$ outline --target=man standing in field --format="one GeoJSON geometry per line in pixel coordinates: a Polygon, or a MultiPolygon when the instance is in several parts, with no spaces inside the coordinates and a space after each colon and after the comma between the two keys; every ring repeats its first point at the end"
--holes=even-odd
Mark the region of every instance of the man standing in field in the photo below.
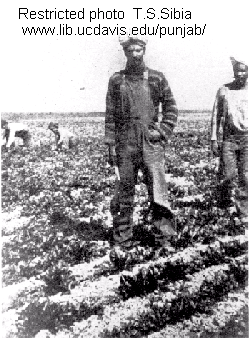
{"type": "Polygon", "coordinates": [[[175,101],[168,83],[163,74],[159,72],[146,67],[143,59],[146,47],[146,40],[135,37],[130,37],[121,42],[127,61],[125,70],[116,73],[110,78],[106,100],[105,135],[105,142],[109,148],[109,163],[118,167],[120,177],[114,198],[111,203],[111,211],[113,218],[113,237],[116,249],[130,249],[137,244],[133,240],[133,206],[138,170],[142,170],[144,177],[144,181],[147,186],[152,215],[153,229],[157,244],[164,246],[168,245],[170,237],[176,234],[174,217],[167,196],[167,189],[165,179],[165,145],[172,133],[177,121],[178,112],[175,101]],[[162,117],[160,120],[160,104],[162,108],[162,117]]]}
{"type": "Polygon", "coordinates": [[[235,81],[224,85],[218,90],[213,108],[211,126],[211,145],[212,151],[215,156],[219,156],[218,148],[218,144],[220,128],[222,128],[222,143],[220,151],[221,160],[223,164],[223,181],[221,187],[220,205],[225,208],[230,206],[232,190],[235,184],[236,175],[238,174],[238,186],[236,190],[235,197],[236,207],[243,226],[247,227],[248,217],[248,115],[248,66],[242,61],[238,61],[231,57],[235,81]]]}
{"type": "Polygon", "coordinates": [[[23,144],[26,148],[30,146],[31,138],[31,134],[29,130],[28,126],[22,123],[13,122],[9,122],[5,120],[1,120],[1,128],[4,129],[2,146],[3,144],[8,150],[11,146],[15,146],[15,137],[19,137],[23,140],[23,144]]]}
{"type": "Polygon", "coordinates": [[[61,148],[71,149],[77,146],[78,142],[76,135],[67,129],[59,127],[58,123],[49,122],[48,129],[52,131],[54,133],[55,137],[55,149],[63,149],[61,148]]]}

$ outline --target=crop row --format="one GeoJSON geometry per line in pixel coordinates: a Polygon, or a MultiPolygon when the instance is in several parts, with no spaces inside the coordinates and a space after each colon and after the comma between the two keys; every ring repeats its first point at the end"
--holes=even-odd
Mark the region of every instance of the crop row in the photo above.
{"type": "MultiPolygon", "coordinates": [[[[50,328],[70,326],[75,322],[91,316],[95,314],[104,315],[107,307],[112,309],[112,303],[127,304],[121,301],[120,294],[128,296],[136,296],[144,293],[151,292],[156,289],[163,291],[174,289],[171,282],[179,280],[181,281],[174,284],[177,289],[189,278],[191,274],[200,269],[210,265],[233,260],[232,256],[238,255],[245,251],[247,246],[247,238],[243,236],[237,236],[239,237],[220,239],[212,245],[197,245],[196,247],[187,249],[182,252],[176,253],[169,257],[162,257],[152,263],[145,264],[134,268],[131,272],[123,272],[121,276],[115,274],[107,277],[103,276],[97,280],[93,279],[96,272],[96,262],[89,263],[89,271],[85,270],[85,274],[81,278],[81,273],[88,264],[83,265],[79,271],[77,267],[72,271],[79,281],[71,289],[70,284],[70,280],[67,280],[67,286],[66,295],[60,292],[56,295],[48,297],[42,292],[35,292],[33,297],[28,297],[28,302],[20,301],[19,316],[20,319],[19,324],[24,330],[28,328],[34,330],[33,334],[40,330],[50,328]]],[[[99,260],[99,265],[106,264],[106,260],[103,258],[99,260]]],[[[132,303],[139,297],[131,298],[132,303]]],[[[117,306],[122,312],[122,306],[117,306]]]]}
{"type": "MultiPolygon", "coordinates": [[[[73,222],[66,217],[56,213],[54,213],[48,221],[46,218],[39,220],[34,219],[21,229],[17,229],[11,240],[3,243],[3,282],[7,285],[14,282],[18,282],[36,275],[44,274],[47,270],[52,268],[62,260],[67,264],[75,264],[84,262],[88,262],[94,258],[105,256],[109,250],[109,245],[107,240],[111,234],[110,230],[105,229],[101,223],[96,221],[87,222],[83,222],[79,224],[73,222]],[[96,239],[100,238],[100,242],[94,240],[94,231],[96,234],[96,239]],[[56,216],[59,221],[55,222],[56,216]]],[[[180,231],[177,239],[172,243],[176,250],[185,248],[198,242],[206,244],[215,240],[218,236],[222,236],[230,233],[230,228],[239,231],[240,227],[234,226],[234,221],[230,219],[230,214],[226,214],[215,209],[200,211],[190,208],[185,208],[189,210],[180,211],[177,217],[177,223],[181,223],[183,218],[186,223],[180,231]]],[[[135,231],[142,245],[140,249],[132,251],[129,259],[126,263],[128,267],[151,259],[155,257],[154,249],[150,246],[153,241],[153,236],[144,225],[139,225],[135,231]]],[[[97,274],[103,272],[100,268],[97,274]]]]}
{"type": "MultiPolygon", "coordinates": [[[[2,305],[3,312],[14,307],[20,307],[22,306],[33,298],[38,296],[38,294],[42,297],[53,293],[53,289],[59,291],[60,285],[60,281],[55,279],[55,266],[53,271],[49,270],[44,273],[44,277],[40,276],[33,277],[16,284],[10,285],[3,288],[2,305]],[[54,279],[55,284],[54,289],[51,284],[54,279]]],[[[109,260],[109,254],[102,257],[90,261],[92,262],[79,264],[67,268],[69,269],[65,271],[62,267],[61,269],[61,273],[68,271],[68,278],[65,282],[65,291],[68,292],[76,286],[85,281],[92,282],[96,278],[100,277],[105,271],[112,273],[112,266],[109,260]]]]}
{"type": "MultiPolygon", "coordinates": [[[[169,324],[160,330],[151,334],[144,336],[146,338],[174,338],[199,337],[204,338],[208,336],[218,336],[220,335],[224,337],[248,337],[248,300],[247,302],[248,287],[236,291],[231,292],[220,301],[211,306],[208,313],[197,313],[193,315],[188,319],[178,322],[173,325],[169,324]]],[[[34,337],[37,338],[45,337],[50,338],[56,337],[48,330],[42,330],[34,337]]],[[[64,328],[60,331],[61,337],[65,337],[67,333],[63,333],[64,328]]]]}
{"type": "Polygon", "coordinates": [[[11,242],[9,236],[5,236],[6,241],[3,244],[3,281],[6,286],[14,282],[16,283],[21,281],[25,278],[28,278],[45,273],[48,269],[52,268],[61,261],[64,261],[65,265],[70,264],[76,264],[82,262],[88,262],[92,259],[104,256],[109,248],[109,244],[106,238],[109,236],[108,231],[102,228],[99,222],[91,221],[90,223],[82,222],[78,224],[70,221],[67,217],[57,217],[58,221],[54,225],[52,215],[49,220],[47,216],[47,218],[39,220],[34,219],[20,229],[16,229],[15,234],[11,235],[11,242]],[[96,232],[96,238],[92,241],[93,232],[96,232]]]}
{"type": "Polygon", "coordinates": [[[156,296],[155,294],[150,297],[150,307],[151,311],[142,315],[137,323],[130,324],[130,330],[133,330],[133,326],[146,333],[152,328],[156,329],[164,326],[168,323],[175,323],[180,320],[188,318],[196,312],[201,313],[208,311],[212,304],[216,301],[220,300],[222,296],[236,288],[241,284],[244,285],[246,281],[248,273],[247,268],[247,255],[244,255],[232,260],[229,264],[226,264],[210,267],[200,272],[194,274],[189,281],[181,283],[173,283],[172,287],[168,289],[172,291],[164,293],[160,291],[156,296]]]}
{"type": "MultiPolygon", "coordinates": [[[[152,248],[146,249],[142,247],[132,250],[130,263],[141,263],[132,269],[132,271],[123,271],[120,276],[119,292],[123,298],[141,295],[152,291],[169,281],[185,278],[185,276],[206,266],[225,262],[230,257],[236,256],[244,252],[247,248],[247,238],[243,236],[220,238],[215,243],[208,245],[197,244],[194,246],[168,256],[161,257],[149,263],[142,263],[144,260],[148,260],[156,255],[152,248]]],[[[51,269],[46,270],[40,277],[40,279],[32,279],[3,289],[5,297],[3,297],[2,302],[4,309],[12,308],[16,304],[23,304],[28,299],[38,295],[51,295],[61,291],[67,293],[75,287],[96,281],[101,277],[111,275],[117,272],[110,263],[108,255],[106,255],[87,263],[78,264],[70,268],[60,268],[56,265],[51,269]]],[[[101,293],[100,297],[97,301],[101,304],[105,293],[101,293]]],[[[88,288],[84,288],[84,293],[87,298],[92,296],[87,293],[88,288]]],[[[111,289],[116,289],[114,284],[111,289]]]]}
{"type": "Polygon", "coordinates": [[[126,301],[105,306],[102,314],[93,315],[86,319],[71,325],[70,329],[66,329],[55,334],[53,337],[96,337],[140,337],[159,330],[169,323],[173,324],[180,320],[186,319],[197,312],[199,313],[206,312],[215,302],[219,300],[230,291],[235,289],[246,282],[247,274],[247,254],[231,260],[231,263],[210,267],[191,276],[188,281],[179,281],[168,285],[169,292],[163,292],[158,290],[142,298],[138,297],[131,298],[126,301]]]}
{"type": "Polygon", "coordinates": [[[102,315],[105,305],[120,301],[119,293],[117,292],[119,284],[119,275],[115,275],[108,278],[104,277],[95,282],[86,281],[86,282],[73,290],[72,289],[70,294],[58,294],[50,297],[40,296],[34,298],[28,303],[21,307],[17,310],[18,316],[17,326],[22,336],[26,337],[35,336],[36,333],[44,329],[49,329],[53,332],[57,328],[68,327],[80,320],[86,319],[92,315],[102,315]]]}
{"type": "MultiPolygon", "coordinates": [[[[52,295],[58,293],[62,294],[62,292],[67,294],[71,291],[75,294],[77,289],[78,290],[84,286],[84,291],[82,291],[87,298],[91,298],[93,288],[97,288],[98,282],[100,284],[101,292],[98,301],[95,297],[95,300],[101,303],[105,297],[105,293],[103,291],[102,281],[109,280],[105,278],[111,275],[117,274],[117,269],[114,268],[109,258],[109,249],[105,256],[97,258],[93,258],[88,262],[77,264],[73,266],[60,266],[60,264],[55,264],[42,273],[40,276],[33,277],[28,280],[25,280],[17,284],[10,285],[3,288],[2,306],[4,311],[6,311],[14,307],[20,307],[29,302],[33,302],[38,296],[43,297],[52,295]],[[92,287],[87,286],[92,284],[92,287]]],[[[142,261],[153,256],[152,248],[149,250],[139,247],[140,256],[137,256],[137,261],[142,261]]],[[[112,288],[116,290],[118,295],[118,285],[113,285],[112,288]]],[[[108,293],[106,297],[110,297],[108,293]]],[[[70,296],[65,296],[68,297],[70,300],[70,296]]]]}
{"type": "Polygon", "coordinates": [[[248,322],[248,287],[246,287],[233,292],[231,292],[220,301],[211,306],[208,313],[197,313],[193,315],[188,319],[184,320],[173,325],[169,324],[158,332],[154,332],[146,337],[150,338],[185,338],[190,336],[190,332],[192,337],[218,337],[219,335],[225,337],[238,337],[237,333],[243,337],[249,336],[246,334],[248,322]]]}
{"type": "Polygon", "coordinates": [[[139,296],[152,291],[162,285],[166,285],[167,282],[185,278],[186,275],[191,274],[203,268],[216,264],[221,264],[228,261],[229,257],[234,257],[243,254],[248,249],[248,240],[246,236],[228,237],[230,236],[219,239],[210,245],[197,244],[193,247],[190,247],[176,253],[168,257],[162,257],[155,261],[134,267],[132,271],[125,271],[121,273],[120,293],[125,299],[129,297],[139,296]]]}

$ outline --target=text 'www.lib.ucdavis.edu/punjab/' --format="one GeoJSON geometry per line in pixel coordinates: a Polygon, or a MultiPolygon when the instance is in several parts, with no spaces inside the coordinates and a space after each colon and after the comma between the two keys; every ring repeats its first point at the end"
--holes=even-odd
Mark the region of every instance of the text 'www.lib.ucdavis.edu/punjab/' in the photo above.
{"type": "Polygon", "coordinates": [[[128,34],[134,35],[157,36],[161,38],[164,36],[178,36],[184,38],[187,36],[202,36],[205,32],[206,24],[199,26],[195,24],[191,26],[188,26],[184,24],[179,26],[163,26],[159,24],[154,26],[145,24],[141,26],[136,26],[129,29],[123,26],[119,26],[118,24],[114,26],[103,26],[99,24],[93,27],[91,26],[83,26],[73,27],[66,23],[61,23],[57,26],[41,27],[40,26],[34,27],[21,27],[23,35],[30,36],[113,36],[120,36],[128,34]]]}

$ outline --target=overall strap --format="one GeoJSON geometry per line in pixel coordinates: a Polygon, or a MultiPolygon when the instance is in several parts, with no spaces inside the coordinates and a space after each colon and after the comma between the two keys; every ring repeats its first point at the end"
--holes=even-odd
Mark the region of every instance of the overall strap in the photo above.
{"type": "Polygon", "coordinates": [[[148,70],[145,70],[143,73],[143,78],[146,80],[148,80],[148,70]]]}
{"type": "Polygon", "coordinates": [[[224,89],[224,95],[223,110],[223,122],[225,122],[226,115],[228,114],[228,100],[229,92],[229,88],[225,86],[224,89]]]}
{"type": "Polygon", "coordinates": [[[124,101],[123,96],[125,88],[125,71],[123,70],[121,70],[120,73],[122,77],[122,80],[120,84],[120,91],[121,103],[121,107],[123,113],[124,111],[124,101]]]}

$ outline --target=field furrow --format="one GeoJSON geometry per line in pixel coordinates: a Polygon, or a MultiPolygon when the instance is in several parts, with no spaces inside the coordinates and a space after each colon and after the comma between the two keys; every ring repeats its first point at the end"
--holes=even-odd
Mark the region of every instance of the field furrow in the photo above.
{"type": "Polygon", "coordinates": [[[211,112],[181,113],[178,126],[166,146],[166,165],[165,176],[168,188],[168,200],[174,213],[178,235],[172,239],[169,247],[156,249],[148,200],[148,194],[142,171],[139,172],[135,189],[133,222],[134,239],[139,242],[138,246],[130,250],[125,260],[115,258],[119,268],[109,260],[112,247],[112,218],[110,207],[117,180],[114,168],[107,164],[108,152],[103,140],[104,132],[104,118],[88,118],[80,114],[5,114],[7,119],[21,121],[25,118],[37,142],[27,149],[17,142],[18,147],[2,152],[2,284],[2,338],[98,338],[129,338],[133,337],[168,338],[238,338],[248,336],[248,245],[247,230],[240,220],[234,204],[237,182],[227,209],[221,204],[217,194],[219,159],[211,156],[209,138],[211,112]],[[53,138],[47,128],[51,119],[80,136],[78,148],[56,151],[53,146],[53,138]]]}
{"type": "Polygon", "coordinates": [[[247,299],[248,295],[248,287],[234,292],[231,292],[220,301],[210,307],[208,313],[199,313],[192,315],[189,319],[179,322],[175,325],[167,325],[166,327],[159,331],[146,336],[144,337],[153,338],[185,338],[190,336],[199,337],[213,336],[214,337],[237,337],[237,332],[236,327],[237,325],[241,327],[241,331],[239,336],[246,337],[248,336],[248,324],[246,320],[248,316],[248,303],[247,299]],[[230,330],[234,329],[234,335],[230,335],[230,330]]]}
{"type": "Polygon", "coordinates": [[[164,326],[168,323],[176,322],[189,317],[197,312],[204,312],[214,303],[229,292],[237,288],[247,277],[247,255],[243,255],[233,260],[232,263],[213,266],[196,273],[186,281],[181,280],[168,285],[169,292],[163,292],[158,290],[142,298],[136,297],[106,306],[102,314],[91,316],[87,319],[73,324],[69,330],[65,330],[54,335],[56,337],[73,337],[77,335],[84,337],[92,336],[97,337],[122,337],[138,336],[148,334],[164,326]]]}
{"type": "Polygon", "coordinates": [[[152,262],[139,265],[133,268],[132,271],[126,271],[121,273],[121,278],[120,291],[124,298],[127,298],[133,296],[139,296],[151,292],[167,282],[185,278],[186,275],[191,274],[204,268],[214,264],[221,264],[228,261],[230,257],[237,256],[246,252],[248,245],[248,238],[245,236],[240,236],[232,237],[228,236],[228,237],[221,238],[209,245],[196,244],[194,247],[190,247],[166,257],[162,257],[152,262]]]}

